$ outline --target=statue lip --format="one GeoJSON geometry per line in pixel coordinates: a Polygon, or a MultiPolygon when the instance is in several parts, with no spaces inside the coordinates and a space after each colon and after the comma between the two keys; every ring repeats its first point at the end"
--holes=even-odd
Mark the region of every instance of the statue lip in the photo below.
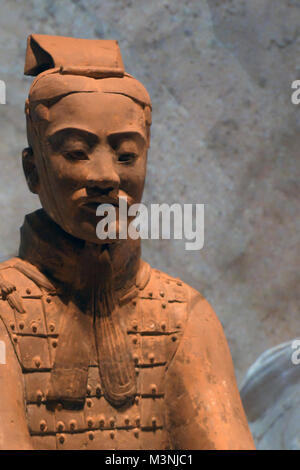
{"type": "Polygon", "coordinates": [[[80,206],[95,213],[99,205],[104,204],[110,204],[116,207],[119,207],[119,200],[118,198],[114,198],[107,196],[100,196],[102,197],[88,198],[83,198],[80,202],[80,206]]]}

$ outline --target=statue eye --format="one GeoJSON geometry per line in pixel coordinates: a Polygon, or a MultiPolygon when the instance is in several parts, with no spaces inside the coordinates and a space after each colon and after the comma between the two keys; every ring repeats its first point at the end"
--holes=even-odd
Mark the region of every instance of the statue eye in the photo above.
{"type": "Polygon", "coordinates": [[[64,157],[70,160],[87,160],[88,158],[85,152],[81,150],[75,150],[73,151],[68,151],[63,153],[64,157]]]}
{"type": "Polygon", "coordinates": [[[122,153],[118,158],[118,162],[127,164],[130,163],[131,163],[136,159],[137,155],[135,153],[131,153],[127,152],[129,153],[122,153]]]}

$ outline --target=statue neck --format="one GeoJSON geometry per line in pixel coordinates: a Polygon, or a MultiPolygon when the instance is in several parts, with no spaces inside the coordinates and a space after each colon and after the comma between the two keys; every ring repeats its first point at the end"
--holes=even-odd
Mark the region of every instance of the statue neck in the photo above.
{"type": "Polygon", "coordinates": [[[120,291],[121,296],[133,287],[136,283],[143,282],[139,278],[143,263],[140,258],[141,252],[140,240],[127,239],[104,245],[94,245],[74,237],[64,231],[46,214],[45,210],[41,209],[26,216],[21,231],[21,240],[19,252],[19,257],[35,266],[48,277],[78,291],[88,289],[93,282],[110,282],[114,289],[120,291]],[[110,267],[109,271],[103,266],[103,250],[107,250],[110,267]]]}

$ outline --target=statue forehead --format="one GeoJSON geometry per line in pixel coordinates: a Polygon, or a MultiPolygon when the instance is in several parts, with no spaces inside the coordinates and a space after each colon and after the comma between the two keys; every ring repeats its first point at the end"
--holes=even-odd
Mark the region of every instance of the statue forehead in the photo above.
{"type": "Polygon", "coordinates": [[[68,75],[64,75],[56,72],[46,71],[38,76],[33,82],[29,92],[29,99],[32,105],[38,102],[56,100],[71,93],[80,92],[97,92],[121,94],[133,99],[143,106],[151,106],[151,101],[148,93],[144,86],[137,80],[127,74],[121,78],[112,77],[101,79],[96,79],[84,76],[68,75]]]}
{"type": "MultiPolygon", "coordinates": [[[[129,98],[121,94],[115,94],[96,92],[78,92],[63,97],[58,102],[51,106],[48,112],[46,135],[52,134],[64,128],[79,128],[98,135],[103,133],[108,134],[116,132],[139,132],[145,139],[146,135],[146,130],[145,115],[142,107],[129,98]]],[[[37,114],[44,112],[42,104],[36,108],[37,114]]]]}

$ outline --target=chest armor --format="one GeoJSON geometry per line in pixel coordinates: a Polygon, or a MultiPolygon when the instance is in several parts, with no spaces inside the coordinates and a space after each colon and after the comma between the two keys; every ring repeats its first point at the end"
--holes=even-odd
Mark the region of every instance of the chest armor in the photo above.
{"type": "Polygon", "coordinates": [[[137,391],[134,401],[117,408],[111,405],[103,395],[97,360],[97,355],[93,353],[94,345],[91,344],[91,358],[88,373],[88,381],[84,406],[64,405],[60,403],[48,403],[46,399],[47,390],[58,344],[60,339],[60,327],[62,314],[65,310],[62,298],[58,292],[50,286],[42,275],[35,277],[26,272],[26,263],[16,258],[1,265],[0,273],[4,281],[16,285],[16,291],[0,299],[0,314],[9,334],[22,371],[24,382],[24,403],[29,431],[35,449],[97,449],[101,450],[152,449],[170,449],[171,446],[165,424],[165,410],[164,387],[167,369],[179,345],[187,315],[187,305],[186,290],[180,280],[172,278],[159,271],[151,269],[149,281],[131,300],[126,300],[120,304],[120,323],[125,332],[135,369],[137,384],[137,391]]]}

